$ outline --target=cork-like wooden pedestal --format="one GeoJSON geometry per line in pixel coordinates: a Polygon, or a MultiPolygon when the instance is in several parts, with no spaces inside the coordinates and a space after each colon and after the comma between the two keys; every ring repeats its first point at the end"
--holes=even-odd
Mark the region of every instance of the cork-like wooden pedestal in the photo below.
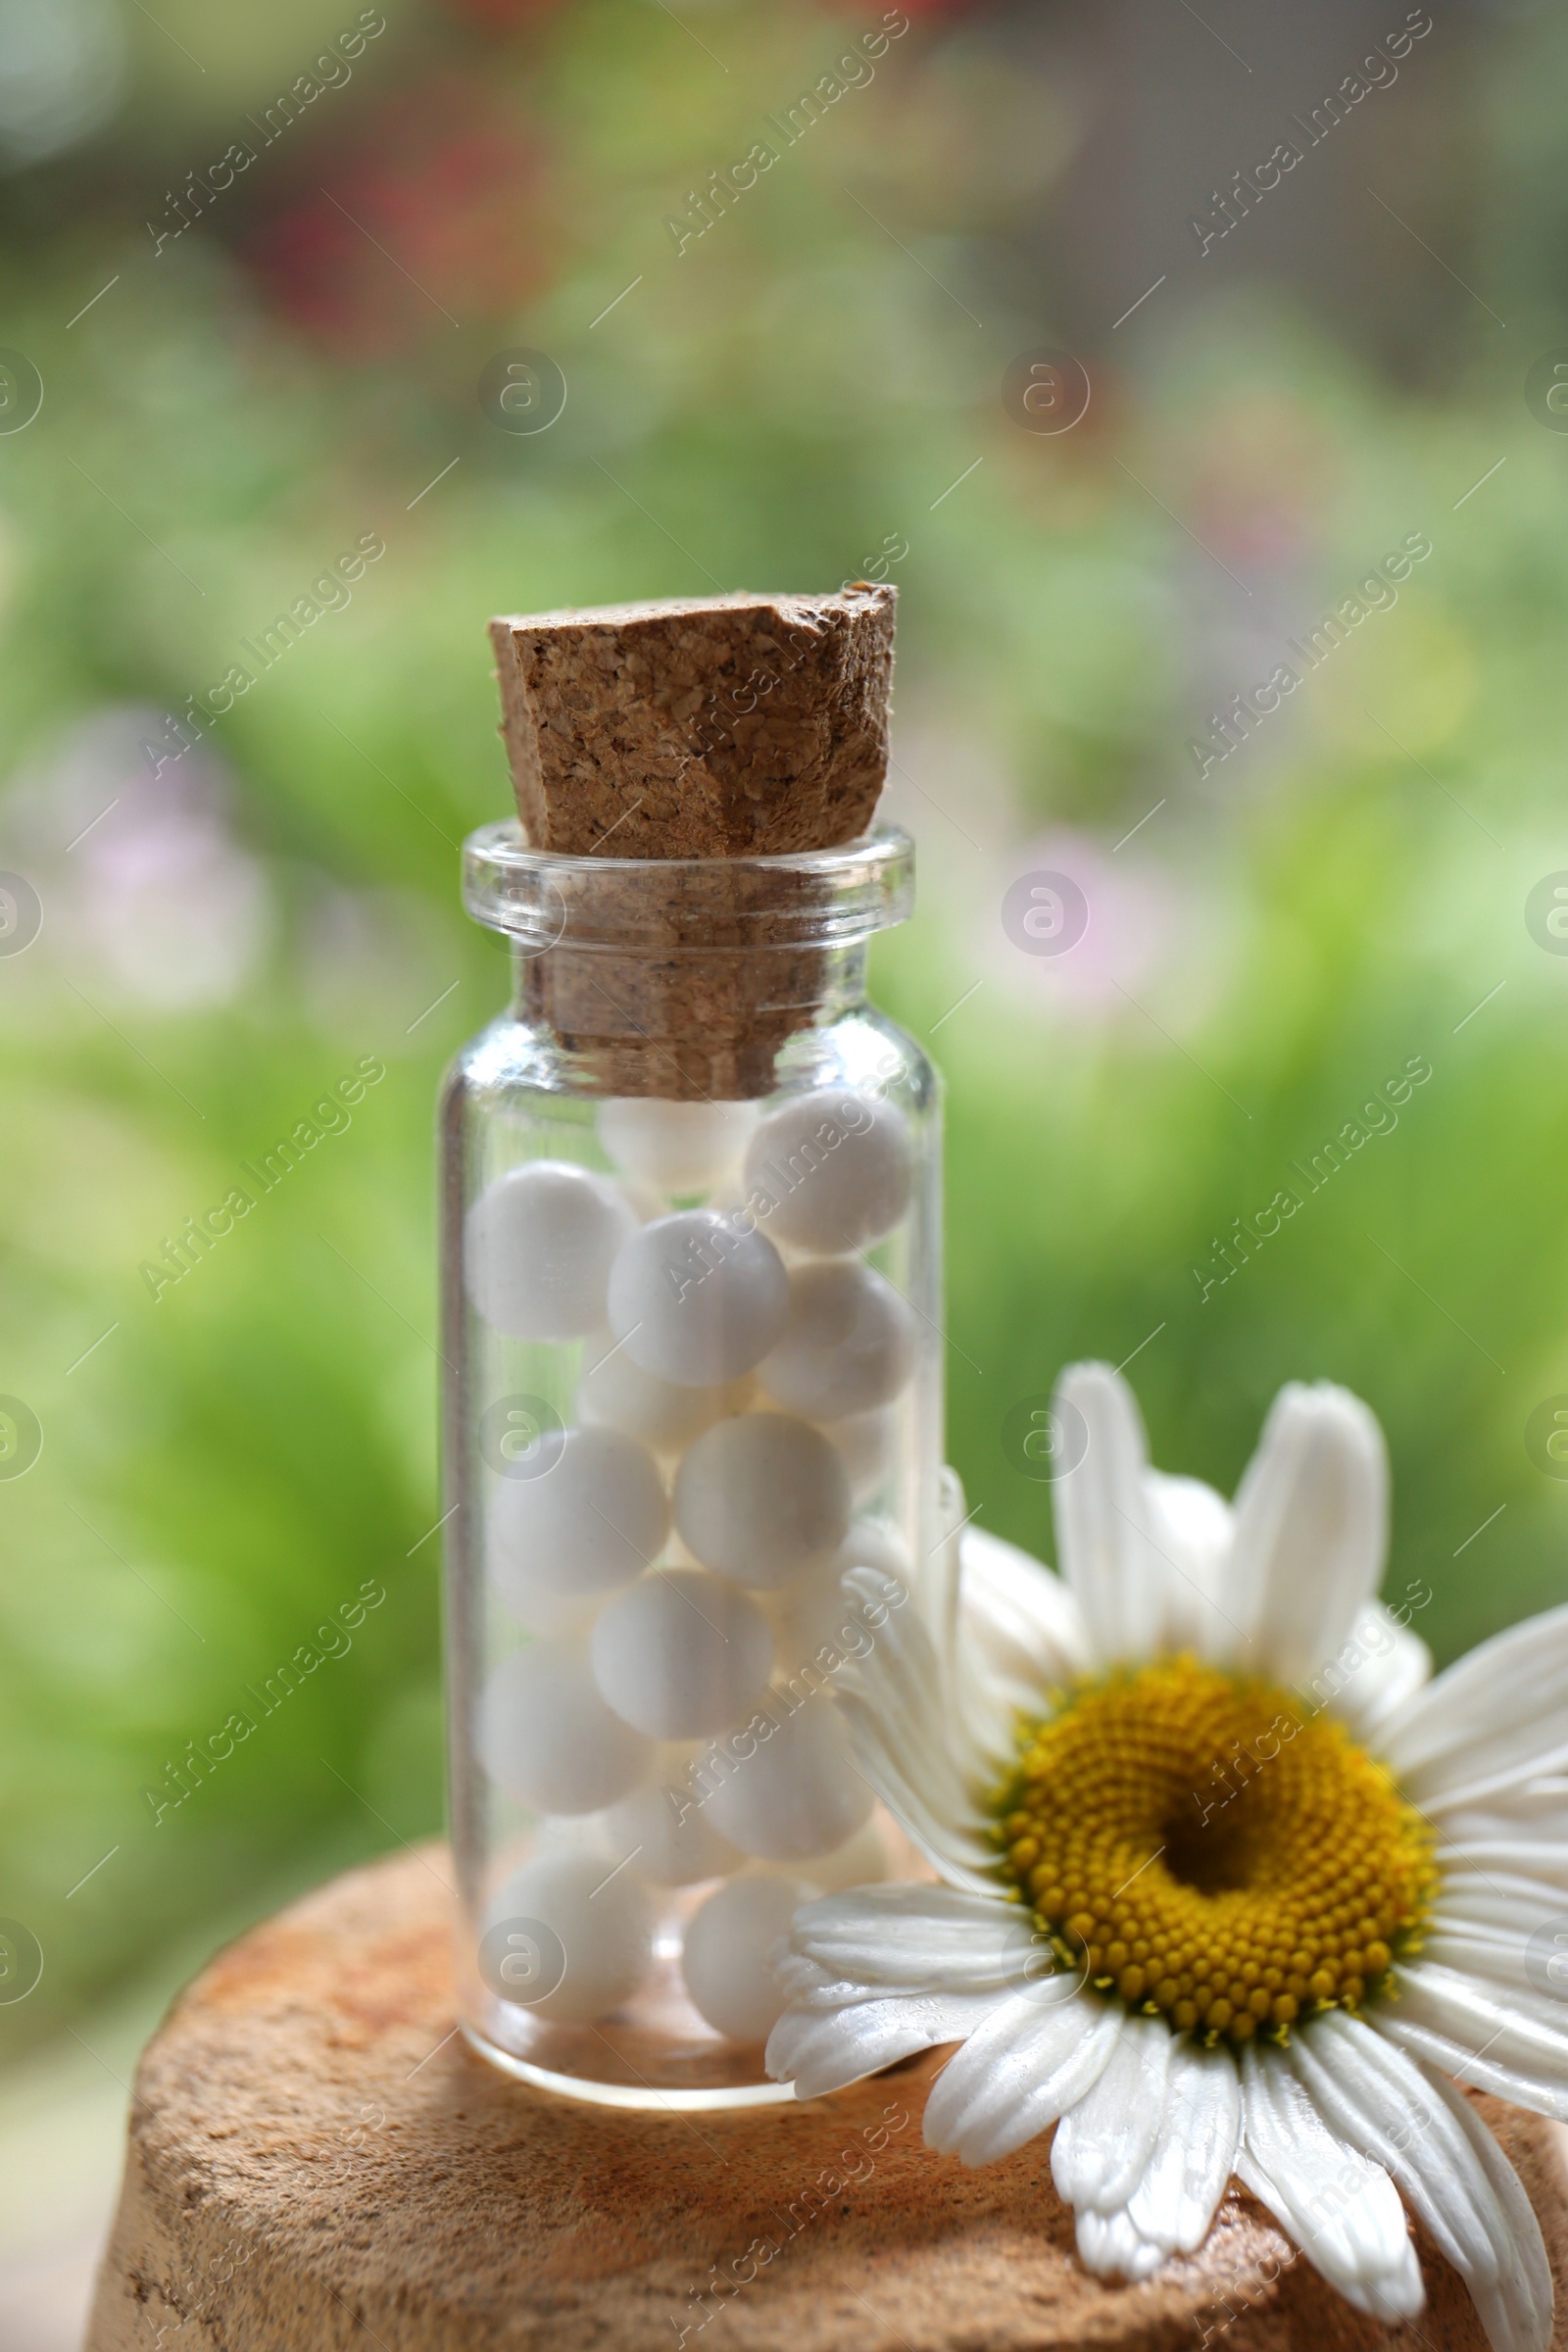
{"type": "MultiPolygon", "coordinates": [[[[1028,2352],[1084,2345],[1150,2352],[1228,2338],[1226,2352],[1486,2352],[1464,2288],[1423,2239],[1429,2304],[1415,2326],[1386,2329],[1336,2298],[1249,2198],[1233,2189],[1203,2249],[1142,2286],[1105,2285],[1076,2266],[1070,2221],[1054,2194],[1045,2140],[979,2174],[925,2149],[918,2126],[935,2056],[825,2100],[747,2114],[624,2114],[559,2099],[503,2078],[470,2052],[453,2025],[444,1859],[433,1848],[344,1877],[222,1952],[176,2004],[140,2065],[122,2206],[97,2295],[86,2352],[672,2352],[701,2343],[754,2352],[1028,2352]]],[[[1557,2275],[1560,2345],[1565,2295],[1564,2178],[1555,2128],[1480,2101],[1541,2211],[1557,2275]]]]}

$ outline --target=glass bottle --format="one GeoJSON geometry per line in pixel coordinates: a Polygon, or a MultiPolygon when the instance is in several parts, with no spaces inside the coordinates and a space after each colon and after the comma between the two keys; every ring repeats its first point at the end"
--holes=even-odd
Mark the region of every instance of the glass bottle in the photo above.
{"type": "Polygon", "coordinates": [[[467,911],[512,941],[514,1002],[456,1058],[442,1096],[444,1442],[452,1830],[460,1892],[460,2017],[474,2047],[522,2079],[614,2105],[743,2106],[791,2096],[765,2077],[761,2046],[779,2004],[767,1954],[799,1901],[907,1869],[907,1848],[855,1767],[833,1687],[897,1606],[918,1605],[924,1565],[941,1539],[940,1102],[932,1066],[864,997],[867,940],[910,911],[912,846],[887,825],[843,848],[798,855],[707,860],[621,859],[533,852],[514,822],[483,827],[465,846],[467,911]]]}

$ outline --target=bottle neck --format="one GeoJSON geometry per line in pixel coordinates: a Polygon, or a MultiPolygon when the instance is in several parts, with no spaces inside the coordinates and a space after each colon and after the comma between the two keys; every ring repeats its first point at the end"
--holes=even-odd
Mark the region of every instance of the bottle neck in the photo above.
{"type": "Polygon", "coordinates": [[[594,1094],[713,1101],[757,1099],[774,1090],[776,1055],[792,1035],[836,1021],[865,1004],[867,943],[863,938],[840,943],[763,947],[705,947],[687,943],[662,949],[599,946],[514,947],[514,1013],[519,1021],[548,1031],[583,1091],[594,1094]]]}

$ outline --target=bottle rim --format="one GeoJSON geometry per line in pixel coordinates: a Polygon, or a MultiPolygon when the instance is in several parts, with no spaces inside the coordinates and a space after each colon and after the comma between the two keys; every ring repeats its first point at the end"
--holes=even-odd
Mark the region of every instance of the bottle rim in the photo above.
{"type": "Polygon", "coordinates": [[[818,851],[714,859],[659,859],[570,856],[532,849],[514,818],[479,827],[463,845],[462,889],[465,907],[473,919],[509,937],[525,953],[538,954],[555,947],[686,953],[852,944],[906,920],[914,903],[913,842],[902,828],[881,822],[849,844],[818,851]]]}

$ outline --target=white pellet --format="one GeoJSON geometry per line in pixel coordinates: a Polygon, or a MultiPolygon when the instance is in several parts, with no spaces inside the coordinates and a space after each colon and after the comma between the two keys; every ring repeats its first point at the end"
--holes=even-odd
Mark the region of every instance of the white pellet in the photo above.
{"type": "Polygon", "coordinates": [[[697,1209],[654,1220],[623,1244],[611,1268],[608,1288],[610,1328],[643,1369],[668,1382],[695,1387],[730,1382],[752,1370],[781,1337],[789,1312],[789,1283],[782,1260],[768,1240],[710,1209],[697,1209]]]}
{"type": "Polygon", "coordinates": [[[540,1442],[538,1466],[530,1477],[498,1479],[489,1487],[488,1565],[503,1598],[521,1622],[529,1622],[550,1604],[581,1600],[632,1582],[658,1554],[668,1528],[668,1503],[657,1464],[646,1449],[617,1429],[574,1428],[548,1432],[540,1442]]]}
{"type": "Polygon", "coordinates": [[[772,1664],[773,1639],[760,1609],[745,1592],[701,1570],[675,1569],[656,1571],[604,1606],[591,1636],[590,1656],[599,1692],[619,1716],[652,1739],[684,1740],[719,1732],[745,1716],[765,1690],[772,1664]]]}
{"type": "Polygon", "coordinates": [[[873,1820],[866,1823],[839,1848],[817,1860],[799,1866],[815,1894],[826,1894],[884,1882],[891,1873],[884,1836],[873,1820]]]}
{"type": "Polygon", "coordinates": [[[763,1228],[793,1246],[826,1254],[859,1250],[892,1230],[904,1215],[909,1200],[912,1153],[909,1127],[903,1113],[890,1102],[858,1095],[850,1088],[826,1088],[790,1100],[762,1120],[748,1149],[745,1165],[746,1191],[763,1228]]]}
{"type": "Polygon", "coordinates": [[[903,1297],[873,1269],[854,1257],[804,1262],[791,1273],[790,1317],[780,1342],[759,1365],[759,1377],[768,1394],[787,1410],[823,1423],[860,1414],[891,1401],[908,1382],[914,1357],[914,1316],[903,1297]]]}
{"type": "Polygon", "coordinates": [[[510,1876],[486,1909],[490,1926],[518,1922],[518,2004],[559,2024],[586,2024],[617,2008],[635,1991],[652,1960],[653,1912],[643,1886],[626,1871],[607,1880],[607,1864],[598,1854],[554,1852],[537,1855],[510,1876]],[[555,1979],[564,1959],[564,1971],[547,1991],[530,1998],[541,1968],[555,1979]],[[528,1935],[529,1928],[544,1928],[545,1936],[528,1935]]]}
{"type": "Polygon", "coordinates": [[[852,1607],[842,1594],[840,1555],[835,1553],[824,1570],[806,1577],[780,1591],[771,1606],[778,1679],[787,1684],[808,1666],[818,1673],[837,1672],[837,1665],[867,1650],[867,1635],[857,1628],[852,1607]]]}
{"type": "Polygon", "coordinates": [[[698,1801],[701,1790],[683,1774],[665,1782],[652,1781],[632,1792],[605,1816],[605,1832],[613,1849],[612,1859],[660,1886],[682,1886],[728,1875],[740,1867],[744,1858],[712,1826],[706,1807],[698,1801]]]}
{"type": "Polygon", "coordinates": [[[598,1110],[599,1133],[607,1153],[628,1177],[651,1185],[663,1194],[682,1195],[707,1192],[738,1167],[759,1119],[758,1105],[750,1102],[674,1102],[643,1098],[607,1100],[598,1110]]]}
{"type": "Polygon", "coordinates": [[[842,1456],[850,1477],[853,1497],[857,1505],[870,1501],[887,1483],[895,1466],[899,1430],[899,1408],[892,1404],[822,1424],[822,1431],[842,1456]]]}
{"type": "Polygon", "coordinates": [[[608,1707],[596,1688],[586,1652],[574,1642],[542,1641],[509,1654],[493,1669],[480,1697],[477,1734],[478,1756],[493,1779],[519,1803],[540,1814],[578,1815],[596,1811],[626,1795],[647,1771],[651,1758],[650,1742],[608,1707]]]}
{"type": "Polygon", "coordinates": [[[682,1958],[686,1987],[695,2007],[714,2030],[739,2042],[763,2041],[787,2004],[774,1973],[774,1961],[784,1945],[795,1909],[811,1898],[813,1889],[803,1883],[768,1873],[745,1873],[716,1889],[694,1915],[686,1931],[682,1958]]]}
{"type": "Polygon", "coordinates": [[[484,1320],[513,1339],[558,1342],[577,1337],[604,1321],[609,1271],[618,1249],[637,1228],[636,1214],[612,1183],[569,1162],[539,1160],[512,1169],[489,1186],[468,1208],[465,1224],[465,1278],[469,1298],[484,1320]]]}
{"type": "MultiPolygon", "coordinates": [[[[847,1722],[830,1697],[824,1694],[806,1699],[744,1758],[713,1758],[706,1768],[712,1777],[722,1776],[707,1805],[714,1827],[741,1850],[763,1860],[801,1862],[835,1851],[867,1820],[873,1804],[872,1788],[852,1764],[847,1722]]],[[[780,1696],[771,1703],[777,1709],[788,1703],[780,1696]]]]}
{"type": "Polygon", "coordinates": [[[849,1527],[852,1503],[849,1476],[842,1459],[828,1440],[807,1422],[783,1413],[754,1412],[722,1420],[698,1439],[680,1462],[674,1489],[674,1518],[681,1539],[706,1566],[743,1585],[765,1590],[785,1583],[826,1558],[841,1543],[849,1527]]]}
{"type": "Polygon", "coordinates": [[[745,1409],[756,1392],[751,1376],[717,1386],[693,1387],[674,1384],[643,1369],[608,1330],[592,1336],[584,1346],[584,1369],[577,1388],[577,1414],[585,1422],[612,1426],[662,1451],[678,1451],[718,1419],[745,1409]]]}

